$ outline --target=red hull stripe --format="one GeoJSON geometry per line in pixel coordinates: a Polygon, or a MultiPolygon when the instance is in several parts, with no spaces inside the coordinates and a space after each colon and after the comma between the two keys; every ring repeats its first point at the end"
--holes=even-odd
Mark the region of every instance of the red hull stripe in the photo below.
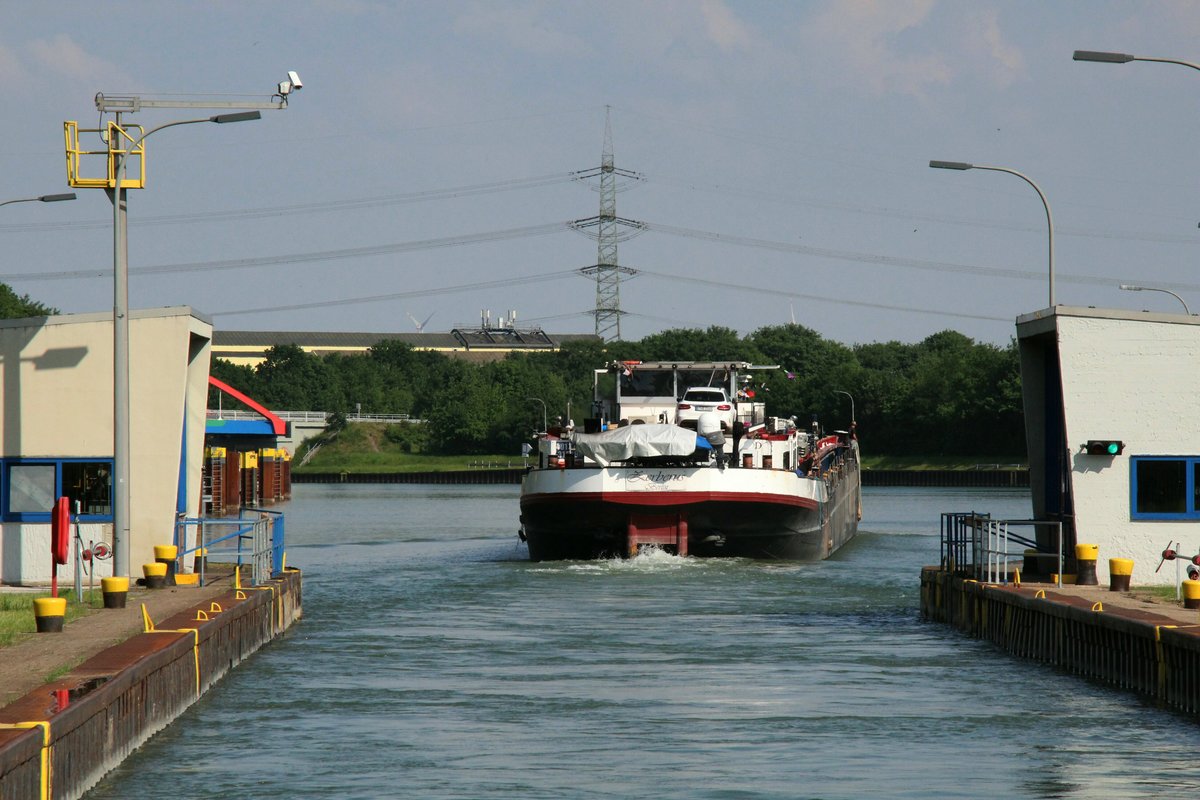
{"type": "Polygon", "coordinates": [[[773,494],[741,492],[573,492],[527,495],[521,499],[521,505],[551,504],[585,502],[596,502],[635,506],[669,506],[719,502],[725,503],[776,504],[811,509],[818,508],[818,502],[810,498],[773,494]]]}

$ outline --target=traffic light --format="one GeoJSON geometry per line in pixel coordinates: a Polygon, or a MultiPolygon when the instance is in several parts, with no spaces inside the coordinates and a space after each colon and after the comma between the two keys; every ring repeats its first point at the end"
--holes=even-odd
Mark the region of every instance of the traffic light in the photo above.
{"type": "Polygon", "coordinates": [[[1088,440],[1085,446],[1085,450],[1088,455],[1114,456],[1121,454],[1124,448],[1124,442],[1119,440],[1088,440]]]}

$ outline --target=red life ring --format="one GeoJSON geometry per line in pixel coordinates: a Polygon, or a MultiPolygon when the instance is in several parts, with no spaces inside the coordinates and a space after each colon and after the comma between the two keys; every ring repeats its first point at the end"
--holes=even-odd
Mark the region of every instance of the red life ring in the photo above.
{"type": "Polygon", "coordinates": [[[58,498],[51,512],[51,551],[54,562],[58,564],[66,564],[68,560],[70,534],[70,500],[66,496],[58,498]]]}

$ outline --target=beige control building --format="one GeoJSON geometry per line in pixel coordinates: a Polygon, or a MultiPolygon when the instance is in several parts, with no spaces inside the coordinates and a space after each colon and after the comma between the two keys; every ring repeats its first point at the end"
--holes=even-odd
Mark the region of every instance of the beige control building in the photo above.
{"type": "MultiPolygon", "coordinates": [[[[50,511],[57,497],[66,495],[79,510],[78,530],[85,546],[102,542],[112,549],[113,389],[113,326],[110,312],[0,321],[0,381],[3,391],[3,409],[0,415],[0,584],[47,583],[51,578],[50,511]]],[[[153,545],[174,544],[176,515],[199,516],[212,322],[187,307],[133,311],[130,316],[130,570],[140,577],[140,565],[154,560],[153,545]]],[[[57,571],[60,582],[74,581],[74,557],[57,571]]],[[[94,561],[96,578],[112,574],[112,559],[94,561]]]]}

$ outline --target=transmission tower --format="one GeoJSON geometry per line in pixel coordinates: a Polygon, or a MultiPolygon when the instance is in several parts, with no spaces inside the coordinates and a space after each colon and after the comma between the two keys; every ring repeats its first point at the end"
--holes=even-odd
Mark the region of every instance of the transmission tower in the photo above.
{"type": "Polygon", "coordinates": [[[579,270],[584,275],[594,275],[596,280],[595,334],[606,341],[621,338],[620,279],[622,274],[635,275],[636,270],[618,265],[618,243],[631,238],[645,229],[644,223],[618,217],[616,213],[616,193],[625,187],[618,179],[641,180],[641,174],[615,168],[609,109],[606,108],[605,136],[600,167],[574,174],[576,179],[585,180],[599,177],[599,216],[574,221],[571,226],[597,240],[598,250],[597,264],[579,270]]]}

